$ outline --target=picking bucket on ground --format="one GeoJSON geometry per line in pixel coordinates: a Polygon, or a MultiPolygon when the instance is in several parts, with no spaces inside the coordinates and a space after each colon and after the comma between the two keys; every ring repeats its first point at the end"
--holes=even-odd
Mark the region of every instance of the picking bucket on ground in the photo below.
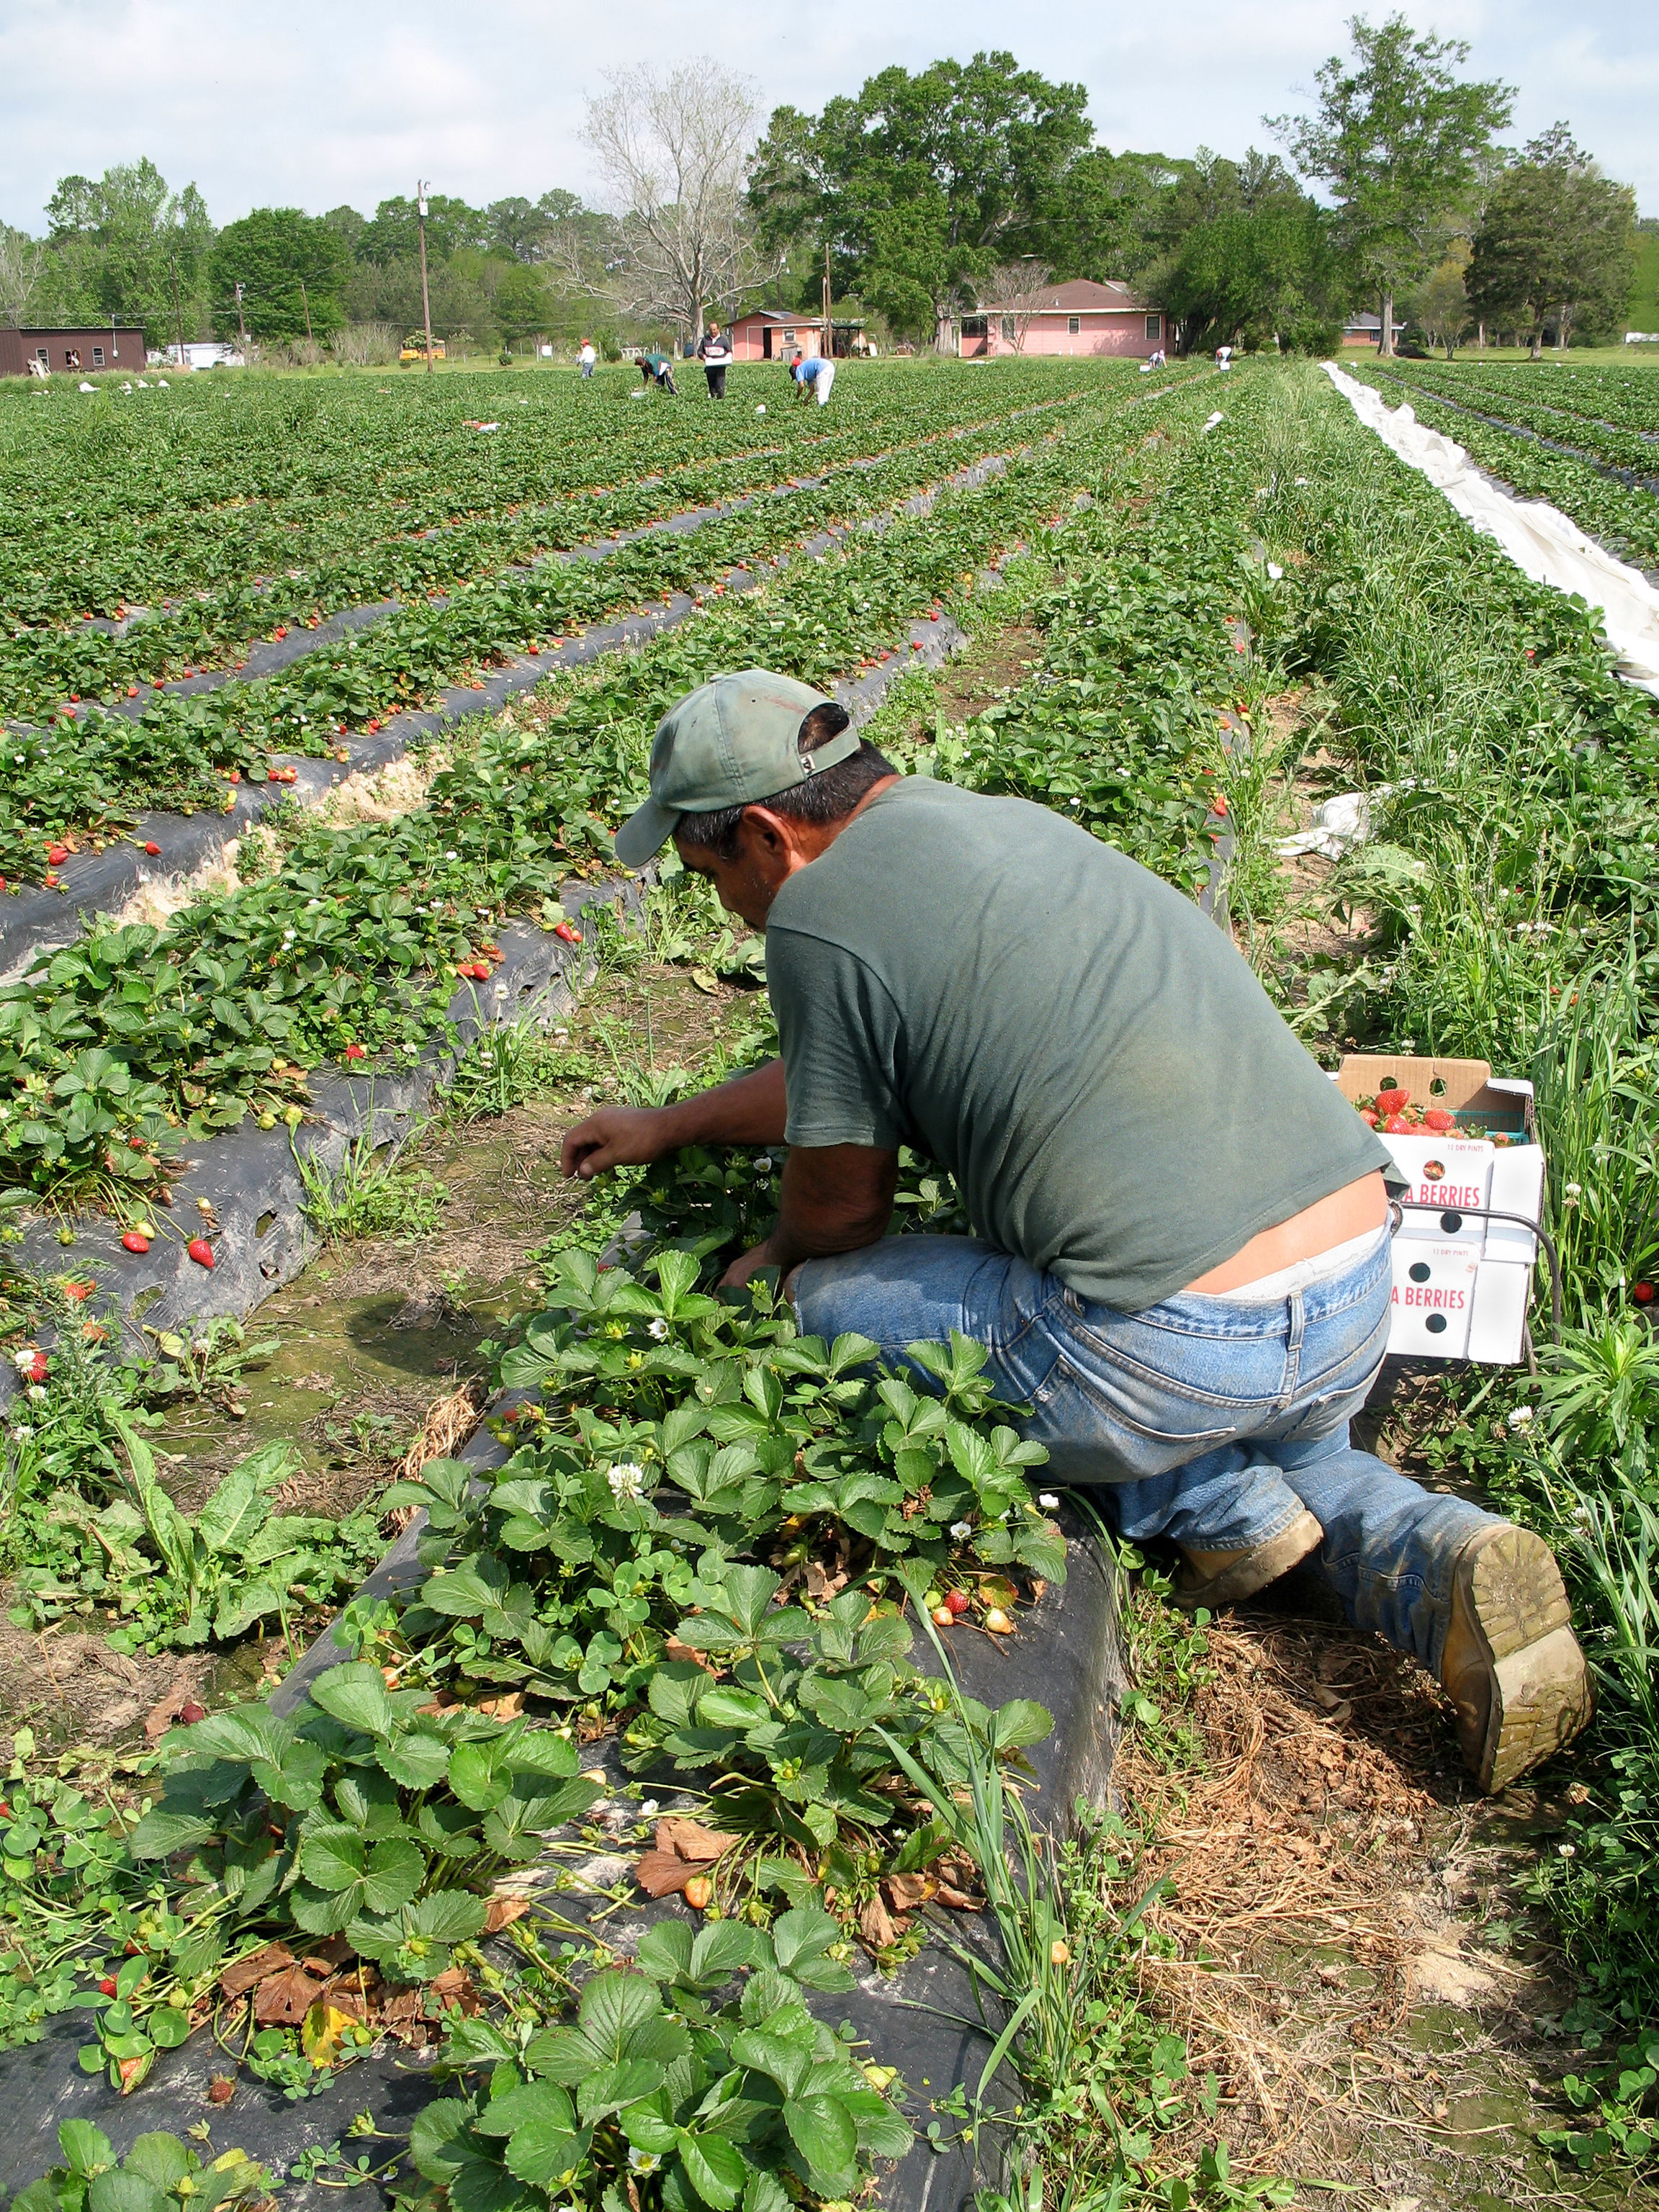
{"type": "MultiPolygon", "coordinates": [[[[1402,1218],[1393,1244],[1394,1298],[1389,1354],[1497,1364],[1520,1364],[1529,1350],[1527,1321],[1540,1240],[1545,1162],[1535,1122],[1533,1085],[1526,1079],[1494,1078],[1486,1061],[1383,1054],[1345,1055],[1334,1080],[1355,1107],[1389,1091],[1403,1091],[1413,1109],[1450,1119],[1439,1127],[1376,1126],[1409,1188],[1400,1200],[1402,1218]]],[[[1414,1124],[1419,1116],[1408,1113],[1389,1118],[1414,1124]]]]}

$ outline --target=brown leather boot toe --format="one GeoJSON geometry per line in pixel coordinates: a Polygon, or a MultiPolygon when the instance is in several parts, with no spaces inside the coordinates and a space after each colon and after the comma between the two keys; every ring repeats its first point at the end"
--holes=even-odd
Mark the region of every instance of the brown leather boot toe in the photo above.
{"type": "Polygon", "coordinates": [[[1587,1665],[1571,1628],[1568,1598],[1554,1556],[1540,1536],[1512,1524],[1499,1522],[1477,1531],[1464,1546],[1455,1565],[1451,1616],[1439,1672],[1442,1684],[1456,1707],[1460,1748],[1482,1792],[1498,1792],[1571,1741],[1592,1716],[1593,1701],[1587,1665]]]}
{"type": "Polygon", "coordinates": [[[1304,1510],[1285,1531],[1260,1545],[1240,1551],[1223,1552],[1182,1547],[1185,1564],[1171,1594],[1175,1603],[1184,1609],[1214,1608],[1244,1601],[1297,1565],[1322,1541],[1323,1528],[1313,1514],[1304,1510]]]}

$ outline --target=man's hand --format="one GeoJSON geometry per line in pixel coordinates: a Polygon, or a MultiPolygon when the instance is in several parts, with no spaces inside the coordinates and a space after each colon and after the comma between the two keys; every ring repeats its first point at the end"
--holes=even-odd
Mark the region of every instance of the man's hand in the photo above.
{"type": "Polygon", "coordinates": [[[740,1288],[764,1268],[775,1267],[785,1279],[803,1260],[860,1249],[880,1240],[890,1219],[896,1181],[896,1153],[878,1148],[851,1144],[830,1146],[791,1148],[781,1180],[780,1215],[769,1237],[734,1262],[722,1279],[722,1285],[740,1288]]]}
{"type": "Polygon", "coordinates": [[[562,1147],[561,1165],[562,1175],[590,1180],[601,1172],[623,1165],[651,1164],[678,1146],[670,1115],[664,1110],[607,1107],[588,1116],[566,1133],[562,1147]]]}
{"type": "Polygon", "coordinates": [[[766,1269],[778,1265],[769,1238],[744,1253],[729,1267],[720,1279],[718,1288],[742,1290],[766,1269]]]}
{"type": "Polygon", "coordinates": [[[562,1173],[586,1180],[623,1164],[648,1164],[686,1146],[697,1144],[757,1146],[782,1143],[787,1116],[786,1090],[781,1060],[777,1060],[672,1106],[654,1109],[605,1107],[589,1115],[568,1132],[562,1146],[562,1173]]]}

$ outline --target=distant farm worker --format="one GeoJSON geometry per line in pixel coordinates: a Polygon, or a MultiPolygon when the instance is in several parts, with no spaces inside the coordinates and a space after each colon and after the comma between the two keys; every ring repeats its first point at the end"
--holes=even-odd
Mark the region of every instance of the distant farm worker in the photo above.
{"type": "Polygon", "coordinates": [[[1164,368],[1167,365],[1164,349],[1160,346],[1154,349],[1150,357],[1147,364],[1150,368],[1157,370],[1164,368]]]}
{"type": "Polygon", "coordinates": [[[817,404],[821,406],[827,404],[835,382],[836,365],[833,358],[818,356],[805,356],[797,351],[790,371],[797,383],[799,398],[804,401],[811,392],[815,393],[817,404]]]}
{"type": "Polygon", "coordinates": [[[1215,356],[1218,368],[1222,371],[1227,371],[1230,368],[1233,349],[1231,344],[1224,343],[1217,348],[1215,356]]]}
{"type": "Polygon", "coordinates": [[[1591,1703],[1560,1574],[1544,1540],[1455,1495],[1431,1492],[1350,1443],[1350,1428],[1381,1368],[1390,1323],[1389,1155],[1285,1025],[1242,955],[1189,899],[1054,811],[894,770],[834,702],[788,678],[750,669],[703,684],[661,720],[650,758],[650,797],[616,837],[618,860],[638,869],[665,842],[764,939],[782,1057],[670,1107],[595,1110],[566,1135],[562,1171],[585,1177],[696,1146],[789,1146],[773,1230],[726,1271],[730,1287],[775,1270],[805,1332],[827,1340],[856,1331],[899,1368],[911,1343],[963,1334],[988,1350],[988,1376],[1050,1455],[1049,1480],[1093,1486],[1126,1540],[1169,1539],[1181,1551],[1180,1601],[1215,1607],[1247,1599],[1304,1559],[1358,1625],[1434,1673],[1453,1701],[1462,1751],[1484,1790],[1499,1790],[1577,1734],[1591,1703]],[[975,1234],[889,1236],[901,1145],[920,1147],[953,1174],[975,1234]]]}
{"type": "Polygon", "coordinates": [[[640,365],[646,389],[665,390],[672,395],[678,396],[672,376],[671,360],[654,348],[641,356],[640,365]]]}
{"type": "Polygon", "coordinates": [[[596,349],[591,338],[584,337],[578,356],[583,381],[592,378],[598,356],[596,349]]]}
{"type": "Polygon", "coordinates": [[[720,399],[725,398],[726,369],[732,357],[732,346],[717,323],[710,321],[698,346],[697,353],[703,364],[710,398],[720,399]]]}

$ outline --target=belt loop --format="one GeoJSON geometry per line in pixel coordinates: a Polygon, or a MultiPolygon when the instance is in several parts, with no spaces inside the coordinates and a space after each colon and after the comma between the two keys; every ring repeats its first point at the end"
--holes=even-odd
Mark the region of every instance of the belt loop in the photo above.
{"type": "Polygon", "coordinates": [[[1290,1315],[1284,1395],[1287,1405],[1296,1395],[1299,1387],[1299,1362],[1305,1328],[1304,1294],[1299,1291],[1291,1293],[1288,1302],[1290,1315]]]}

